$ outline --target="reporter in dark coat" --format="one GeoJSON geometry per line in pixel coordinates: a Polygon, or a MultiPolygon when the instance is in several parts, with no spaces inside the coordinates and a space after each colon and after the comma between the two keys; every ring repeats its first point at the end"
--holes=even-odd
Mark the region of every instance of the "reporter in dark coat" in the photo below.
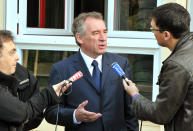
{"type": "MultiPolygon", "coordinates": [[[[39,86],[38,81],[28,70],[18,63],[17,63],[16,67],[16,71],[12,76],[16,78],[18,82],[17,86],[15,86],[16,90],[18,94],[18,98],[22,101],[25,102],[31,98],[33,96],[39,92],[39,86]]],[[[41,123],[44,117],[43,116],[43,111],[42,114],[31,120],[28,123],[24,124],[24,129],[25,131],[33,129],[39,126],[41,123]]]]}
{"type": "MultiPolygon", "coordinates": [[[[28,128],[33,128],[34,124],[33,126],[28,122],[35,119],[42,114],[43,110],[49,105],[53,105],[58,103],[59,101],[58,95],[59,96],[60,95],[59,91],[65,81],[63,81],[60,83],[49,87],[36,94],[31,97],[29,94],[25,94],[25,93],[29,93],[34,92],[24,88],[28,88],[28,84],[33,81],[33,77],[32,79],[25,79],[26,76],[27,78],[27,73],[25,69],[18,64],[16,63],[19,59],[18,55],[17,55],[15,46],[13,42],[13,38],[10,31],[2,30],[0,32],[0,131],[22,131],[27,129],[28,128]],[[24,124],[28,123],[28,125],[27,126],[24,124]],[[17,73],[16,71],[17,68],[17,73]]],[[[66,88],[70,86],[70,84],[63,88],[63,92],[66,88]]],[[[31,88],[32,90],[35,88],[31,88]]]]}
{"type": "Polygon", "coordinates": [[[165,131],[193,131],[193,33],[190,33],[190,15],[186,9],[182,6],[176,3],[168,3],[158,7],[153,10],[152,14],[152,18],[151,22],[152,30],[156,38],[159,45],[167,48],[172,51],[171,55],[164,61],[159,75],[157,84],[159,85],[159,93],[154,103],[141,95],[140,95],[137,88],[133,82],[129,80],[129,86],[124,82],[124,86],[126,91],[133,97],[132,106],[132,110],[136,117],[142,120],[146,120],[154,122],[154,123],[164,125],[165,131]]]}

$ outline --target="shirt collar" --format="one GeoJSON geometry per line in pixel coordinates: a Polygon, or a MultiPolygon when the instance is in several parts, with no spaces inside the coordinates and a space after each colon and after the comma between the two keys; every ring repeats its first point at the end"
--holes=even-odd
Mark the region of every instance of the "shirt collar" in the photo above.
{"type": "Polygon", "coordinates": [[[84,53],[81,51],[81,48],[80,50],[80,54],[81,54],[85,62],[87,67],[88,67],[89,70],[92,66],[91,63],[92,65],[93,60],[96,60],[98,63],[99,70],[102,72],[102,55],[99,56],[95,59],[92,58],[88,56],[84,53]]]}

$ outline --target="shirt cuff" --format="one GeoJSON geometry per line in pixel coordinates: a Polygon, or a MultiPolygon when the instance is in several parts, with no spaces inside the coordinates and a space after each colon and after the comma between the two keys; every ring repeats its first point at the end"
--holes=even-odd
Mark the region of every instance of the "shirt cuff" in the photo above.
{"type": "Polygon", "coordinates": [[[138,96],[140,95],[137,93],[136,94],[132,96],[132,101],[138,96]]]}
{"type": "Polygon", "coordinates": [[[75,116],[76,108],[73,113],[73,120],[74,124],[81,124],[81,120],[79,123],[76,119],[75,116]]]}

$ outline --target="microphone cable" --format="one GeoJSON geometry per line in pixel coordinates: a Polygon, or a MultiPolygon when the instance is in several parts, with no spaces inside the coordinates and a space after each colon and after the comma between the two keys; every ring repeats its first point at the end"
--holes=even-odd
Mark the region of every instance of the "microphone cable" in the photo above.
{"type": "Polygon", "coordinates": [[[57,131],[58,120],[59,114],[59,104],[57,104],[57,111],[56,122],[55,131],[57,131]]]}
{"type": "MultiPolygon", "coordinates": [[[[57,131],[58,122],[59,118],[59,114],[60,110],[59,108],[60,108],[59,104],[57,104],[57,110],[56,121],[55,125],[56,123],[55,130],[56,131],[57,131]]],[[[68,93],[63,92],[65,93],[62,92],[62,87],[60,90],[59,94],[62,94],[59,98],[59,100],[64,93],[64,95],[69,95],[72,91],[72,87],[68,87],[71,89],[68,93]]],[[[67,84],[65,83],[63,86],[65,86],[67,84]]],[[[69,83],[72,82],[71,80],[69,83]]]]}
{"type": "MultiPolygon", "coordinates": [[[[59,107],[59,102],[57,105],[57,109],[56,122],[55,131],[57,131],[58,122],[59,114],[59,110],[60,112],[59,107]]],[[[61,87],[59,94],[61,94],[62,93],[63,95],[62,89],[61,87]]],[[[60,99],[62,95],[58,98],[60,99]]]]}
{"type": "MultiPolygon", "coordinates": [[[[60,94],[59,99],[61,99],[61,96],[64,95],[69,95],[72,91],[72,86],[69,87],[70,89],[71,90],[66,93],[64,92],[63,94],[62,90],[63,87],[70,83],[71,83],[81,78],[82,76],[83,78],[83,73],[80,71],[79,71],[74,74],[67,80],[66,81],[62,86],[62,88],[61,87],[60,89],[59,96],[60,94]]],[[[59,110],[60,107],[59,104],[57,105],[57,109],[56,124],[55,131],[57,131],[57,128],[59,117],[60,108],[59,110]]]]}

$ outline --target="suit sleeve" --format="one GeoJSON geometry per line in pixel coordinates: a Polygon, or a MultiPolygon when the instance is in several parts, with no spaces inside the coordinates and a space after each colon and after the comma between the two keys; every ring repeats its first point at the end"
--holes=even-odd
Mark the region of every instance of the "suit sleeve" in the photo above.
{"type": "MultiPolygon", "coordinates": [[[[138,131],[139,129],[138,121],[134,115],[131,110],[131,106],[132,100],[130,96],[125,92],[124,91],[125,95],[125,117],[128,131],[138,131]]],[[[125,68],[123,68],[127,77],[132,80],[132,76],[131,75],[129,62],[127,59],[124,67],[125,68]]]]}
{"type": "MultiPolygon", "coordinates": [[[[65,101],[66,97],[65,95],[62,95],[60,99],[60,103],[58,107],[58,105],[50,107],[47,108],[45,113],[45,117],[46,121],[52,124],[56,124],[57,115],[59,115],[58,118],[58,125],[67,126],[72,126],[73,124],[73,113],[75,109],[65,107],[66,103],[65,101]]],[[[52,85],[57,83],[65,79],[68,79],[61,76],[64,76],[62,75],[61,75],[61,71],[57,70],[58,68],[53,65],[53,66],[50,73],[50,77],[49,84],[52,85]]],[[[66,74],[63,72],[62,72],[62,73],[66,74]]]]}

